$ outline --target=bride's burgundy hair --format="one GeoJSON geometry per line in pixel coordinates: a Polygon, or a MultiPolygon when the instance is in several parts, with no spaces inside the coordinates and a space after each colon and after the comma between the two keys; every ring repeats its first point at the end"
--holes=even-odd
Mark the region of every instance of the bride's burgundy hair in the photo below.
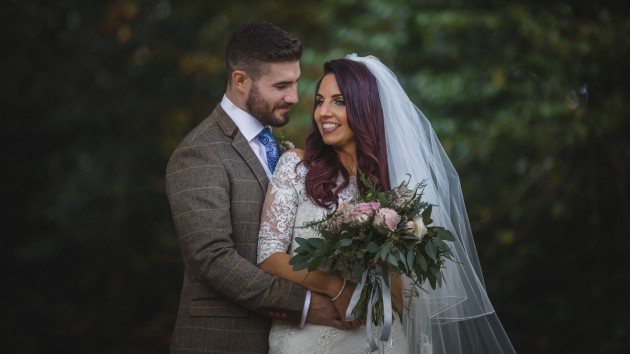
{"type": "MultiPolygon", "coordinates": [[[[330,60],[324,64],[324,74],[317,84],[315,92],[318,92],[323,76],[330,73],[334,74],[338,85],[345,102],[349,126],[354,134],[357,147],[357,168],[373,183],[385,191],[390,189],[383,114],[376,80],[367,67],[360,63],[345,59],[330,60]]],[[[349,185],[349,173],[342,164],[332,146],[325,145],[313,115],[311,132],[308,136],[305,143],[305,154],[303,162],[308,169],[305,181],[305,188],[308,195],[314,202],[323,207],[337,205],[338,193],[349,185]],[[343,178],[342,184],[337,188],[335,183],[340,173],[343,178]]],[[[365,186],[357,177],[357,182],[361,192],[367,191],[365,186]]],[[[315,101],[314,110],[318,107],[315,101]]]]}

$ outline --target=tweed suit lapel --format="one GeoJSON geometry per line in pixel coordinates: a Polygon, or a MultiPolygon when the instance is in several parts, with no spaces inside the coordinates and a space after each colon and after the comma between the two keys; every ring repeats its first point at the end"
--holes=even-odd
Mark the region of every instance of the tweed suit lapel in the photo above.
{"type": "Polygon", "coordinates": [[[224,110],[218,104],[213,113],[215,119],[223,131],[224,134],[232,139],[232,147],[238,152],[254,174],[264,192],[266,191],[269,181],[267,175],[258,158],[252,150],[248,142],[240,132],[234,122],[224,110]]]}

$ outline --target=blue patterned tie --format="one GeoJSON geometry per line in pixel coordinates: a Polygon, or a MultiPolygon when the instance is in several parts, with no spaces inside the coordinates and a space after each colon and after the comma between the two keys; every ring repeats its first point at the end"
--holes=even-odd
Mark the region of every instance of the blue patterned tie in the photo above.
{"type": "Polygon", "coordinates": [[[271,129],[264,128],[257,136],[258,140],[265,146],[266,151],[267,163],[270,171],[273,173],[279,158],[279,150],[275,140],[270,130],[271,129]]]}

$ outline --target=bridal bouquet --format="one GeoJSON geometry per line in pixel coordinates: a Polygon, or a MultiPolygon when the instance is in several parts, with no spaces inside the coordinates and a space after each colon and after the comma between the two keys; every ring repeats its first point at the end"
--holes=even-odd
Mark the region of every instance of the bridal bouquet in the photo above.
{"type": "MultiPolygon", "coordinates": [[[[299,246],[290,261],[294,270],[308,269],[310,271],[323,267],[333,268],[340,266],[350,272],[355,279],[361,279],[355,290],[346,316],[346,320],[359,319],[366,319],[366,326],[383,324],[385,329],[391,324],[393,313],[391,309],[390,272],[397,275],[404,275],[412,280],[416,292],[426,280],[434,290],[442,281],[442,267],[446,259],[451,259],[452,253],[446,241],[455,241],[451,232],[440,226],[431,226],[432,205],[422,200],[425,183],[421,183],[410,189],[407,181],[403,181],[399,186],[389,191],[380,191],[364,175],[360,175],[361,180],[369,191],[355,200],[338,204],[336,211],[323,220],[316,221],[305,226],[317,229],[323,238],[295,238],[299,246]]],[[[385,331],[380,340],[387,340],[390,334],[385,331]]],[[[367,335],[371,337],[371,328],[367,335]]]]}

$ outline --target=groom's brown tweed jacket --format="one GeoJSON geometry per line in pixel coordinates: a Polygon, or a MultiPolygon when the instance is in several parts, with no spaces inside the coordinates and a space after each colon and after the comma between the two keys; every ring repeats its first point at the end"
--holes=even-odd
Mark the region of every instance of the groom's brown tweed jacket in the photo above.
{"type": "Polygon", "coordinates": [[[270,316],[297,323],[301,315],[305,297],[305,289],[284,280],[272,277],[262,271],[255,265],[260,217],[268,180],[263,168],[247,142],[225,111],[218,105],[212,113],[186,136],[171,156],[166,173],[166,191],[168,196],[185,267],[183,285],[177,319],[171,342],[171,353],[266,353],[268,349],[268,335],[271,321],[270,316]]]}

